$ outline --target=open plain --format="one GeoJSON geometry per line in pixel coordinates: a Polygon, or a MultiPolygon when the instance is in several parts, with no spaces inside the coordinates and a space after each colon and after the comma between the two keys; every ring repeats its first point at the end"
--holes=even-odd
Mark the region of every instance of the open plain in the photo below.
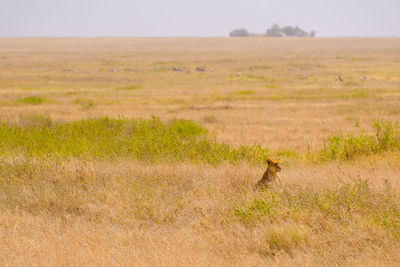
{"type": "Polygon", "coordinates": [[[400,264],[400,106],[400,38],[86,38],[1,38],[0,47],[0,265],[5,266],[160,266],[236,266],[395,266],[400,264]],[[282,184],[260,190],[253,188],[264,172],[267,157],[283,159],[282,184]]]}

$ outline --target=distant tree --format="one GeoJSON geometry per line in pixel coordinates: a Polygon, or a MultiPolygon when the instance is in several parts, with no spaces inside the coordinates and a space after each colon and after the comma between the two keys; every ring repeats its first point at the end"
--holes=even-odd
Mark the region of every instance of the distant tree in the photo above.
{"type": "Polygon", "coordinates": [[[265,35],[269,37],[280,37],[284,36],[284,35],[280,28],[278,24],[273,24],[271,28],[267,30],[265,35]]]}
{"type": "Polygon", "coordinates": [[[279,25],[275,23],[275,24],[272,25],[271,29],[274,31],[280,31],[280,29],[279,25]]]}
{"type": "Polygon", "coordinates": [[[229,35],[232,37],[246,37],[250,36],[250,34],[247,30],[242,28],[243,29],[236,29],[232,31],[231,31],[229,35]]]}
{"type": "Polygon", "coordinates": [[[284,35],[291,36],[296,36],[297,32],[297,29],[293,27],[289,26],[285,26],[287,27],[282,28],[282,31],[286,34],[284,35]]]}
{"type": "Polygon", "coordinates": [[[241,37],[256,36],[277,37],[283,37],[287,36],[292,37],[314,37],[316,33],[313,29],[310,33],[308,33],[302,29],[297,26],[296,27],[290,26],[286,26],[282,28],[277,24],[273,24],[265,33],[260,35],[252,33],[250,33],[245,29],[242,28],[233,30],[229,34],[229,36],[234,37],[241,37]]]}
{"type": "MultiPolygon", "coordinates": [[[[282,28],[280,28],[278,24],[273,24],[271,28],[267,30],[265,36],[270,37],[282,37],[286,36],[295,37],[307,37],[312,36],[305,31],[298,27],[286,26],[282,28]]],[[[314,34],[315,36],[315,31],[314,34]]]]}
{"type": "Polygon", "coordinates": [[[308,33],[298,27],[287,26],[282,29],[282,31],[288,36],[304,37],[308,37],[308,33]]]}

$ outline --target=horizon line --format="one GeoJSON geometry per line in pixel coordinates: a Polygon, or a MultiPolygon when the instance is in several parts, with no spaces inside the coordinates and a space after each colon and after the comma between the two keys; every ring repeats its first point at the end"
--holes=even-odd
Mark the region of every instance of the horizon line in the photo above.
{"type": "Polygon", "coordinates": [[[391,35],[383,36],[368,36],[370,35],[362,36],[353,35],[355,36],[347,35],[339,36],[325,36],[303,37],[290,36],[278,37],[264,36],[260,35],[256,36],[240,37],[234,37],[227,35],[217,35],[204,36],[200,35],[187,35],[165,36],[150,36],[142,35],[144,36],[124,35],[64,35],[19,35],[11,36],[13,35],[3,36],[0,35],[0,38],[61,38],[121,38],[180,38],[218,38],[241,39],[266,38],[273,39],[301,39],[336,38],[400,38],[400,36],[389,36],[391,35]]]}

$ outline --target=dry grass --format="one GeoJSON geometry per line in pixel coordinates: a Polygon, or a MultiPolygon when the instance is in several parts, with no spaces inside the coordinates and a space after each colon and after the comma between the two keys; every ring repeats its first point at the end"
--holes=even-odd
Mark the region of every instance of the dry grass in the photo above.
{"type": "MultiPolygon", "coordinates": [[[[37,130],[36,115],[51,117],[40,122],[42,126],[98,117],[160,117],[164,122],[174,117],[193,120],[210,130],[218,142],[233,146],[256,144],[269,149],[272,156],[282,156],[285,162],[281,174],[284,185],[261,191],[253,190],[265,167],[244,161],[223,161],[210,165],[202,161],[184,160],[172,161],[160,159],[156,163],[116,153],[109,157],[86,155],[60,156],[51,141],[41,139],[42,131],[35,132],[37,140],[46,141],[52,149],[37,155],[28,149],[19,154],[16,146],[2,146],[0,156],[0,263],[5,266],[160,265],[164,266],[189,265],[303,266],[326,265],[335,266],[400,265],[400,175],[399,152],[394,149],[371,150],[367,153],[358,153],[356,157],[320,160],[307,156],[323,149],[323,144],[331,135],[346,136],[350,134],[373,135],[371,123],[374,118],[395,121],[400,120],[400,109],[397,104],[400,94],[400,39],[271,39],[267,38],[233,39],[0,39],[0,114],[2,122],[37,130]],[[341,72],[344,82],[334,81],[341,72]],[[206,72],[196,71],[196,67],[206,67],[206,72]]],[[[8,134],[2,136],[1,144],[22,143],[8,134]]],[[[101,152],[104,136],[96,142],[96,155],[101,152]]],[[[78,142],[90,143],[92,137],[81,136],[78,142]]]]}
{"type": "MultiPolygon", "coordinates": [[[[210,265],[251,265],[276,264],[295,265],[300,262],[311,265],[348,265],[370,263],[398,264],[399,238],[393,234],[399,229],[388,229],[367,216],[361,217],[363,208],[366,213],[377,211],[361,205],[365,201],[376,202],[379,209],[384,205],[379,195],[391,192],[397,200],[400,187],[397,167],[388,173],[388,166],[382,163],[378,164],[372,169],[365,168],[365,164],[348,164],[342,169],[335,164],[321,165],[311,169],[300,164],[293,165],[285,171],[287,180],[284,187],[265,192],[254,191],[253,186],[263,171],[261,167],[252,168],[246,165],[224,165],[213,167],[208,165],[172,164],[151,165],[129,161],[109,162],[69,161],[59,162],[19,159],[2,166],[1,225],[2,244],[0,257],[7,263],[13,265],[17,264],[116,265],[123,263],[135,265],[174,265],[178,264],[191,265],[205,264],[210,265]],[[337,211],[342,217],[336,218],[320,209],[297,209],[296,205],[307,204],[311,195],[326,194],[337,188],[346,188],[343,183],[356,184],[358,179],[370,177],[371,193],[360,200],[356,198],[348,205],[354,205],[354,211],[337,211]],[[271,212],[247,223],[237,211],[244,208],[255,199],[267,199],[272,194],[279,198],[288,194],[281,190],[288,190],[299,204],[278,203],[271,212]],[[305,189],[292,188],[293,185],[301,185],[305,189]],[[361,169],[365,170],[358,175],[354,176],[361,169]]],[[[325,199],[320,202],[335,210],[337,206],[325,199]]],[[[334,197],[341,198],[341,194],[332,193],[334,197]]]]}

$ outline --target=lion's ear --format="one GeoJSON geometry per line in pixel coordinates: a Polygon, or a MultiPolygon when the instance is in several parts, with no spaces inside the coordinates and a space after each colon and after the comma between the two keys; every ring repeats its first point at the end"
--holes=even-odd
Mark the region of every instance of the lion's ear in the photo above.
{"type": "Polygon", "coordinates": [[[279,159],[278,158],[277,163],[281,164],[282,163],[282,159],[283,158],[279,159]]]}
{"type": "Polygon", "coordinates": [[[272,162],[272,160],[268,158],[267,161],[266,159],[267,164],[271,164],[272,162]]]}

